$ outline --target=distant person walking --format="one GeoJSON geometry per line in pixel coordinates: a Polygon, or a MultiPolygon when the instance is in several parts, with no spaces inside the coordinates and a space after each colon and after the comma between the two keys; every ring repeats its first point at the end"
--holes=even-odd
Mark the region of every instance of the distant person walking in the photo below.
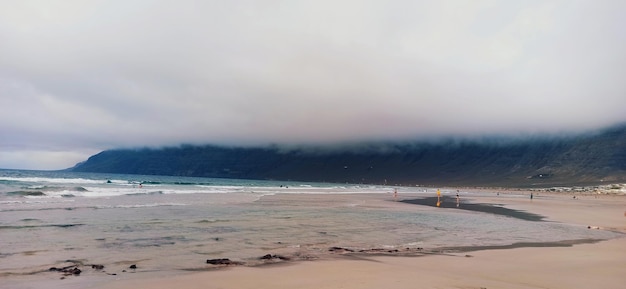
{"type": "Polygon", "coordinates": [[[397,193],[397,188],[394,188],[394,191],[393,196],[395,201],[397,201],[398,191],[397,193]]]}
{"type": "Polygon", "coordinates": [[[460,205],[460,197],[458,193],[456,195],[456,207],[459,207],[460,205]]]}

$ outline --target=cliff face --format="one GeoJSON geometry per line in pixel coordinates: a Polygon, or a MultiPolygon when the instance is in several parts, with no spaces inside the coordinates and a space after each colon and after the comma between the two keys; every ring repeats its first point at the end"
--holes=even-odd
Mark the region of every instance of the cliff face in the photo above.
{"type": "Polygon", "coordinates": [[[313,147],[287,150],[276,147],[253,148],[206,146],[184,146],[173,148],[132,150],[128,149],[108,150],[95,155],[70,170],[82,172],[91,172],[191,176],[227,178],[315,181],[384,184],[427,185],[510,186],[546,186],[588,184],[607,182],[626,182],[626,125],[595,134],[571,137],[502,142],[453,141],[434,143],[374,143],[358,147],[327,148],[313,147]]]}

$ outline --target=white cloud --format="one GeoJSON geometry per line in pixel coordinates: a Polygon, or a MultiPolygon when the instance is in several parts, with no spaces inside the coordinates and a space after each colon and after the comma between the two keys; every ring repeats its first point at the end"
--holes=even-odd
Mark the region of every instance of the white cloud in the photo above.
{"type": "Polygon", "coordinates": [[[54,151],[46,148],[42,150],[21,149],[13,151],[7,151],[6,150],[0,152],[0,168],[35,170],[55,170],[68,168],[79,162],[85,161],[90,156],[98,152],[97,150],[77,151],[54,151]]]}
{"type": "Polygon", "coordinates": [[[12,152],[45,151],[94,151],[122,146],[171,145],[182,143],[219,143],[230,144],[326,142],[461,135],[541,133],[587,130],[625,121],[626,87],[622,79],[626,72],[626,36],[622,31],[626,24],[621,14],[626,5],[620,1],[288,1],[25,1],[0,2],[0,150],[4,152],[0,167],[7,165],[9,146],[12,152]]]}

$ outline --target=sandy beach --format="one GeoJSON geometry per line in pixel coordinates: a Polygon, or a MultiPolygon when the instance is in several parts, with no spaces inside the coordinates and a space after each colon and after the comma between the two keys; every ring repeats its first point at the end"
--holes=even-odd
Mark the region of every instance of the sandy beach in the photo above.
{"type": "MultiPolygon", "coordinates": [[[[375,288],[604,288],[622,288],[626,282],[626,237],[602,241],[592,241],[582,244],[546,244],[528,247],[523,245],[500,249],[453,250],[413,256],[397,256],[378,254],[363,254],[353,253],[339,254],[334,258],[311,261],[290,262],[259,267],[229,266],[215,270],[164,277],[151,276],[116,280],[100,284],[91,284],[100,289],[175,288],[187,289],[196,288],[342,288],[352,289],[375,288]]],[[[580,195],[575,198],[570,194],[548,193],[534,193],[533,199],[527,198],[531,192],[508,192],[474,195],[470,193],[462,195],[460,207],[469,202],[486,205],[492,205],[544,216],[544,221],[564,223],[586,227],[590,230],[608,230],[626,233],[626,195],[580,195]]],[[[362,199],[360,195],[343,195],[338,197],[339,201],[358,198],[370,206],[394,206],[401,209],[417,205],[401,202],[394,202],[389,194],[379,194],[362,199]]],[[[415,196],[400,194],[398,200],[412,200],[415,196]]],[[[308,198],[333,198],[333,195],[315,195],[308,198]]],[[[272,197],[290,199],[296,196],[278,195],[272,197]]],[[[445,202],[453,202],[455,196],[449,195],[445,202]]],[[[453,208],[436,208],[431,210],[448,210],[453,208]]]]}

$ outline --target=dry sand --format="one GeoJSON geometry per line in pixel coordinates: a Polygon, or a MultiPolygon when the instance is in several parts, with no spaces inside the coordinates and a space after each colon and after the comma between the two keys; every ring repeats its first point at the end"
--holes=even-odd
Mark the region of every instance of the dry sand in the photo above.
{"type": "MultiPolygon", "coordinates": [[[[583,244],[570,247],[543,247],[472,251],[474,252],[431,255],[414,257],[347,255],[331,260],[322,260],[261,267],[231,267],[220,270],[167,277],[155,277],[113,281],[98,287],[103,289],[174,288],[186,289],[197,288],[253,288],[257,289],[294,288],[344,288],[348,289],[383,288],[558,288],[626,288],[626,237],[590,244],[583,244]]],[[[518,195],[531,193],[515,192],[516,196],[504,193],[500,195],[476,196],[462,194],[462,202],[470,200],[478,203],[501,204],[509,208],[522,210],[546,216],[547,220],[574,224],[594,229],[626,232],[626,196],[579,196],[574,200],[571,195],[540,193],[531,200],[518,195]]],[[[382,199],[388,200],[389,196],[381,196],[376,204],[376,198],[370,199],[371,205],[383,205],[382,199]]],[[[412,206],[397,202],[394,206],[412,206]]],[[[400,196],[407,199],[412,196],[400,196]]],[[[319,198],[332,197],[326,195],[319,198]]]]}

